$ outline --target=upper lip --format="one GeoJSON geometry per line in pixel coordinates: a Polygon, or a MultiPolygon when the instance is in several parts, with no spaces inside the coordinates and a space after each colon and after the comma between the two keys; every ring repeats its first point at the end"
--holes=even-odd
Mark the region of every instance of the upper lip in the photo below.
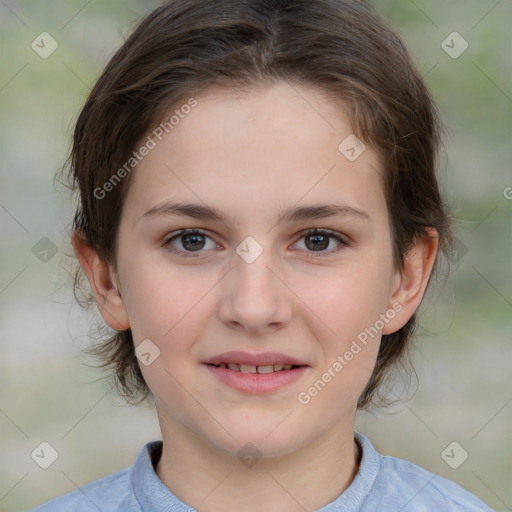
{"type": "Polygon", "coordinates": [[[307,364],[297,359],[281,353],[271,352],[254,353],[243,351],[232,351],[222,353],[203,362],[206,364],[219,365],[223,363],[228,364],[228,363],[258,366],[269,365],[285,365],[290,364],[296,366],[308,366],[307,364]]]}

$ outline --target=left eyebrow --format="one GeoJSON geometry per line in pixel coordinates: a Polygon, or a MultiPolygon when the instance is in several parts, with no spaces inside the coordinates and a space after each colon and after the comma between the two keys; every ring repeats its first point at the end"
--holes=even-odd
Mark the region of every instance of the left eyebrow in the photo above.
{"type": "Polygon", "coordinates": [[[367,220],[372,220],[368,213],[358,208],[337,204],[331,204],[329,205],[313,205],[294,208],[289,208],[281,211],[278,219],[278,223],[289,222],[297,222],[303,220],[331,217],[335,216],[348,217],[352,216],[367,220]]]}
{"type": "MultiPolygon", "coordinates": [[[[347,217],[351,216],[365,220],[372,220],[368,213],[362,210],[357,208],[339,204],[320,205],[319,204],[292,208],[281,209],[277,223],[294,222],[305,220],[331,217],[336,216],[347,217]]],[[[225,222],[223,214],[216,208],[201,204],[184,202],[178,203],[168,201],[153,207],[142,215],[140,219],[160,214],[168,214],[180,216],[186,216],[201,220],[211,220],[225,222]]]]}

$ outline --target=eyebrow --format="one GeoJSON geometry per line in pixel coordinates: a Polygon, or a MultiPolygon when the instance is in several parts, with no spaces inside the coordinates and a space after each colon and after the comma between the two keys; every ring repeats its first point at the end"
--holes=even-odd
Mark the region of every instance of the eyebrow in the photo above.
{"type": "MultiPolygon", "coordinates": [[[[292,222],[337,216],[342,217],[354,217],[366,220],[372,220],[368,213],[360,209],[340,204],[314,204],[314,205],[291,208],[281,209],[277,223],[292,222]]],[[[225,221],[223,214],[216,208],[202,204],[181,202],[166,201],[153,207],[142,215],[139,220],[157,215],[164,214],[180,216],[186,216],[201,220],[207,220],[218,221],[224,223],[225,221]]]]}

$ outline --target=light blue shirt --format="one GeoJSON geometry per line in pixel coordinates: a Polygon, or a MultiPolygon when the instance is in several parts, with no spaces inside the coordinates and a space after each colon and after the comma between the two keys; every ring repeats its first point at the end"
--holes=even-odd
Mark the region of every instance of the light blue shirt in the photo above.
{"type": "MultiPolygon", "coordinates": [[[[454,482],[438,476],[407,461],[379,454],[365,436],[356,433],[356,440],[363,451],[359,471],[349,487],[335,500],[316,512],[455,512],[493,512],[490,508],[479,499],[454,482]]],[[[193,508],[179,500],[160,480],[153,469],[161,454],[162,442],[157,441],[145,445],[140,452],[133,467],[122,470],[102,479],[92,482],[75,491],[52,500],[36,508],[34,512],[196,512],[193,508]]]]}

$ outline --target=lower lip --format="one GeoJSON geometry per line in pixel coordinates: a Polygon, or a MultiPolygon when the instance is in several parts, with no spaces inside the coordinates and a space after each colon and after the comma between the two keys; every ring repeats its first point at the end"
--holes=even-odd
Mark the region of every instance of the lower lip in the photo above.
{"type": "Polygon", "coordinates": [[[273,392],[299,379],[304,373],[308,367],[302,366],[289,370],[283,370],[266,374],[252,373],[244,373],[231,370],[228,368],[222,368],[207,364],[205,365],[212,374],[225,384],[239,391],[255,395],[260,394],[273,392]]]}

